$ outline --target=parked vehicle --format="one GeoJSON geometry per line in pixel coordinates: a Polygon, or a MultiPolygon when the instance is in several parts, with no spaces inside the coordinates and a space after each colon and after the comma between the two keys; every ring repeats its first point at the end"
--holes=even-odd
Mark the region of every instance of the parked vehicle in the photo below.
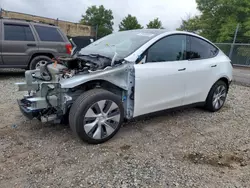
{"type": "Polygon", "coordinates": [[[86,142],[94,144],[105,142],[114,136],[120,128],[124,119],[129,119],[154,112],[183,106],[196,105],[201,105],[212,112],[216,112],[224,105],[232,78],[232,66],[228,57],[218,48],[208,40],[192,33],[176,31],[172,32],[154,29],[143,29],[118,32],[99,39],[81,50],[76,58],[58,59],[55,63],[42,66],[39,70],[25,71],[26,83],[18,83],[19,91],[29,91],[27,96],[18,101],[22,112],[31,119],[35,117],[43,122],[54,121],[59,121],[68,116],[70,126],[76,135],[86,142]]]}
{"type": "Polygon", "coordinates": [[[64,34],[59,27],[51,25],[19,20],[8,19],[0,18],[0,68],[15,68],[34,69],[51,61],[51,59],[60,56],[70,56],[72,46],[64,34]]]}
{"type": "Polygon", "coordinates": [[[83,48],[87,46],[93,42],[94,42],[94,41],[93,37],[89,36],[79,36],[75,37],[69,37],[69,39],[73,47],[72,46],[72,51],[71,55],[75,55],[78,52],[83,48]]]}

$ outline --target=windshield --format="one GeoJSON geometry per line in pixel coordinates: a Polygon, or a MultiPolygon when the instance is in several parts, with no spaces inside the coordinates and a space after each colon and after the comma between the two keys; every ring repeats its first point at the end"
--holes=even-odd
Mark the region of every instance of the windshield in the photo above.
{"type": "Polygon", "coordinates": [[[85,55],[93,54],[97,54],[111,58],[114,56],[115,52],[117,53],[117,58],[115,59],[122,59],[126,57],[135,51],[141,46],[157,35],[154,33],[150,33],[150,31],[135,30],[131,30],[129,31],[117,32],[104,37],[81,49],[80,54],[85,55]]]}

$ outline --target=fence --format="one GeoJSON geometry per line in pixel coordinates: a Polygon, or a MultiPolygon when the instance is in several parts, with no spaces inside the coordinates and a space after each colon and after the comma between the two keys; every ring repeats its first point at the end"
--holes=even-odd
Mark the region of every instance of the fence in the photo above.
{"type": "Polygon", "coordinates": [[[237,65],[246,66],[250,67],[250,44],[245,42],[249,42],[250,40],[250,38],[245,35],[242,32],[241,25],[242,24],[238,23],[236,29],[234,33],[233,39],[232,43],[215,43],[231,60],[233,65],[237,65]]]}
{"type": "Polygon", "coordinates": [[[229,56],[229,57],[232,61],[232,64],[237,65],[246,66],[250,66],[250,44],[240,43],[215,43],[225,54],[229,56]]]}

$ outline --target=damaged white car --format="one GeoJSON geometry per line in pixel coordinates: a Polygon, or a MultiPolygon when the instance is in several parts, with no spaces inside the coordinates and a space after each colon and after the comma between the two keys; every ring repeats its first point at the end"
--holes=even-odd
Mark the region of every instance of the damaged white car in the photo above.
{"type": "Polygon", "coordinates": [[[74,58],[60,58],[35,70],[25,71],[25,83],[17,83],[19,91],[28,91],[28,94],[18,101],[20,108],[24,115],[31,119],[36,118],[44,122],[54,121],[59,122],[68,117],[71,129],[84,141],[94,144],[105,142],[114,136],[120,128],[122,123],[126,119],[131,119],[138,116],[167,109],[190,105],[201,105],[214,112],[219,110],[224,104],[232,78],[232,67],[230,59],[219,49],[209,41],[195,34],[177,31],[171,32],[163,30],[144,29],[119,32],[111,34],[96,41],[81,50],[74,58]]]}

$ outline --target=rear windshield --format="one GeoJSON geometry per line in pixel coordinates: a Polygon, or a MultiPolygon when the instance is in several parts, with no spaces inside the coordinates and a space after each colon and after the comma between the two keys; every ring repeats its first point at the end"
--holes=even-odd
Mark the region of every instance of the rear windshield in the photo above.
{"type": "Polygon", "coordinates": [[[41,41],[45,41],[58,42],[64,42],[63,38],[62,37],[57,28],[53,27],[49,27],[37,25],[34,26],[38,34],[41,41]]]}

